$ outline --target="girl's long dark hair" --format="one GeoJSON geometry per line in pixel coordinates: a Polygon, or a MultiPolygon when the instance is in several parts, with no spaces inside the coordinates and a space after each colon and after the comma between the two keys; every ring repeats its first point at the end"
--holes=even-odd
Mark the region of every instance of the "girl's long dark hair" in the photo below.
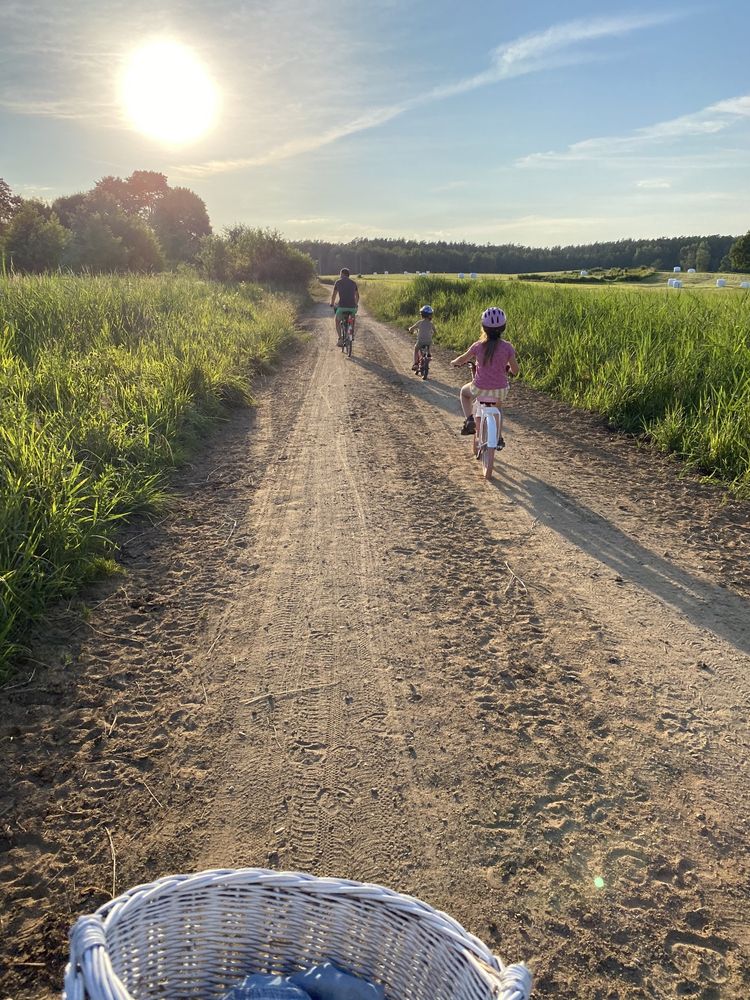
{"type": "Polygon", "coordinates": [[[482,362],[484,366],[490,363],[495,351],[497,343],[502,339],[502,334],[507,326],[505,326],[491,328],[483,327],[483,333],[481,341],[484,345],[482,362]]]}

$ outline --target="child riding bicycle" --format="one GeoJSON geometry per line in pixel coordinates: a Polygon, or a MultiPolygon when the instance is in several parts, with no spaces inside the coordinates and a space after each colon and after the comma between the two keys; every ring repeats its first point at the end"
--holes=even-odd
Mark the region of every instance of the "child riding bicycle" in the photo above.
{"type": "Polygon", "coordinates": [[[419,353],[421,348],[426,348],[429,356],[429,350],[436,330],[432,321],[433,313],[433,308],[429,305],[424,305],[420,310],[421,319],[417,322],[408,328],[408,332],[413,335],[416,331],[417,336],[414,351],[412,371],[419,371],[419,353]]]}
{"type": "MultiPolygon", "coordinates": [[[[519,371],[515,350],[511,344],[502,337],[507,325],[507,317],[503,310],[497,307],[488,307],[481,316],[482,337],[470,346],[466,352],[451,362],[452,366],[458,367],[475,360],[476,368],[473,380],[461,387],[460,400],[465,419],[461,431],[462,435],[473,435],[476,429],[473,411],[474,401],[493,402],[500,408],[507,396],[509,387],[508,372],[515,376],[519,371]]],[[[501,436],[497,446],[501,447],[505,444],[501,436]]]]}
{"type": "Polygon", "coordinates": [[[354,326],[354,319],[356,315],[359,301],[359,293],[357,284],[350,277],[350,270],[343,267],[340,272],[340,276],[333,287],[330,304],[335,310],[335,322],[338,346],[342,347],[341,317],[346,313],[352,313],[352,333],[354,326]],[[338,305],[334,307],[334,302],[338,294],[338,305]]]}

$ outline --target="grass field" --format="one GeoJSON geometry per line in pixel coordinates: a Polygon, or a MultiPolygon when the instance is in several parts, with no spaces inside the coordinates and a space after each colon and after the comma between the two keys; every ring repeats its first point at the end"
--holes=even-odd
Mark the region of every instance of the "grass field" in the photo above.
{"type": "Polygon", "coordinates": [[[507,336],[517,348],[523,377],[530,384],[571,404],[604,414],[613,426],[647,437],[664,450],[675,452],[690,466],[725,483],[738,496],[750,499],[750,291],[722,289],[674,289],[651,285],[648,292],[639,285],[576,286],[489,279],[459,281],[452,278],[422,277],[406,281],[400,276],[394,281],[362,279],[363,300],[380,319],[401,323],[416,320],[421,303],[433,305],[439,342],[461,351],[479,336],[481,312],[490,304],[502,305],[510,317],[507,336]]]}
{"type": "MultiPolygon", "coordinates": [[[[683,288],[698,288],[715,290],[719,294],[743,293],[747,290],[740,288],[742,282],[750,280],[750,276],[732,273],[700,272],[693,274],[682,272],[676,275],[671,271],[657,271],[637,282],[612,282],[608,287],[630,289],[646,289],[650,290],[667,288],[667,279],[677,277],[683,282],[683,288]],[[727,283],[725,288],[716,288],[716,281],[722,277],[727,283]]],[[[512,281],[521,280],[517,274],[480,274],[477,279],[471,279],[467,273],[464,279],[459,279],[456,273],[435,273],[426,277],[431,278],[439,278],[469,284],[477,281],[512,281]]],[[[354,274],[356,280],[365,280],[369,283],[408,283],[420,276],[411,273],[404,274],[400,273],[390,274],[365,274],[361,278],[354,274]]],[[[332,283],[337,279],[338,275],[320,276],[323,283],[332,283]]],[[[581,284],[575,287],[600,289],[600,284],[581,284]]],[[[562,272],[536,272],[554,278],[562,272]]],[[[544,284],[543,280],[533,284],[544,284]]]]}
{"type": "Polygon", "coordinates": [[[221,417],[222,406],[249,402],[249,375],[271,359],[294,328],[294,304],[287,298],[269,295],[254,285],[231,289],[186,278],[54,277],[0,278],[0,679],[31,625],[52,599],[72,594],[80,583],[101,569],[112,552],[114,531],[121,520],[136,511],[157,507],[163,502],[166,473],[209,423],[221,417]]]}

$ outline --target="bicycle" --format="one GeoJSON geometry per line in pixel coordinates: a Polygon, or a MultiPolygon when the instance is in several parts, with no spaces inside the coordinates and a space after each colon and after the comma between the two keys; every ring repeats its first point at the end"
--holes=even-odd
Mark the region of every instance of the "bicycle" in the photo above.
{"type": "Polygon", "coordinates": [[[417,366],[415,374],[427,381],[431,357],[429,345],[418,345],[417,350],[417,366]]]}
{"type": "Polygon", "coordinates": [[[353,341],[354,335],[354,314],[350,312],[345,312],[340,319],[341,339],[341,347],[342,353],[346,353],[348,357],[352,356],[353,341]]]}
{"type": "Polygon", "coordinates": [[[484,479],[489,481],[492,477],[496,451],[504,447],[505,442],[502,436],[503,414],[496,401],[476,399],[474,406],[475,432],[473,443],[474,456],[482,465],[484,479]]]}
{"type": "MultiPolygon", "coordinates": [[[[488,481],[492,478],[496,451],[506,446],[502,435],[503,423],[503,412],[496,400],[488,399],[481,399],[481,392],[474,402],[473,411],[475,430],[473,441],[473,455],[482,465],[484,479],[488,481]]],[[[473,382],[476,375],[476,366],[475,362],[469,362],[473,382]]]]}

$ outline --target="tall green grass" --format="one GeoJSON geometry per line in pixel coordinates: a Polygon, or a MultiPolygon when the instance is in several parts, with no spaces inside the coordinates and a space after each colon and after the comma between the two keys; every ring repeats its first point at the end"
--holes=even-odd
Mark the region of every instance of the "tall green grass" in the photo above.
{"type": "Polygon", "coordinates": [[[231,288],[187,278],[124,278],[55,276],[0,278],[0,679],[33,623],[51,600],[69,594],[99,569],[112,550],[114,530],[124,517],[163,503],[166,473],[226,405],[249,402],[249,375],[272,358],[294,329],[294,303],[250,285],[231,288]]]}
{"type": "Polygon", "coordinates": [[[632,291],[623,288],[585,289],[531,286],[523,282],[483,280],[469,282],[423,277],[408,283],[362,283],[365,302],[380,318],[392,321],[414,320],[424,301],[433,305],[439,342],[461,351],[479,336],[481,311],[491,304],[503,306],[509,317],[507,336],[517,349],[524,379],[538,388],[569,403],[606,415],[613,426],[651,438],[660,448],[674,452],[693,467],[727,484],[737,496],[750,499],[750,294],[729,289],[719,293],[696,290],[632,291]]]}

